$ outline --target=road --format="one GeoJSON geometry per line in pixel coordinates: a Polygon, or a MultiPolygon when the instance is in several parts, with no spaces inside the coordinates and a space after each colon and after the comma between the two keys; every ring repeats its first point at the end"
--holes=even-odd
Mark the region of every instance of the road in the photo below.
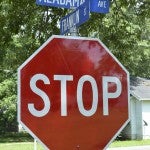
{"type": "Polygon", "coordinates": [[[150,150],[150,145],[146,146],[139,146],[125,147],[113,148],[109,148],[106,150],[150,150]]]}

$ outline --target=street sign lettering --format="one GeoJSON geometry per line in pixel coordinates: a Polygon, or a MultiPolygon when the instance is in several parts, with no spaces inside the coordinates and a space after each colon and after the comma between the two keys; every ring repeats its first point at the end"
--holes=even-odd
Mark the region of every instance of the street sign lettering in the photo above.
{"type": "Polygon", "coordinates": [[[85,1],[86,0],[36,0],[36,4],[41,5],[50,6],[55,7],[66,8],[70,9],[71,8],[76,8],[83,4],[85,1]]]}
{"type": "Polygon", "coordinates": [[[71,28],[78,27],[89,19],[89,0],[88,0],[80,6],[75,10],[66,16],[61,19],[60,22],[60,31],[61,35],[63,35],[70,31],[71,28]]]}
{"type": "Polygon", "coordinates": [[[106,0],[104,1],[99,1],[98,3],[98,7],[103,8],[101,7],[106,8],[107,8],[106,2],[108,2],[106,0]]]}
{"type": "Polygon", "coordinates": [[[60,20],[60,34],[63,35],[70,31],[70,29],[75,27],[80,23],[79,10],[78,8],[77,10],[76,10],[64,17],[60,20]]]}
{"type": "MultiPolygon", "coordinates": [[[[88,0],[36,0],[36,4],[39,5],[51,6],[52,7],[67,8],[67,9],[76,8],[85,3],[88,0]]],[[[90,12],[104,13],[108,13],[109,11],[110,0],[90,0],[90,12]]]]}
{"type": "Polygon", "coordinates": [[[110,4],[110,0],[91,0],[90,10],[91,12],[104,13],[108,13],[109,11],[110,4]]]}
{"type": "MultiPolygon", "coordinates": [[[[102,95],[103,95],[103,115],[107,116],[108,114],[109,116],[109,110],[108,101],[112,99],[112,98],[116,98],[119,97],[122,91],[122,86],[120,81],[117,77],[107,76],[103,76],[102,79],[102,86],[103,88],[100,94],[97,92],[101,90],[99,90],[95,79],[92,76],[88,75],[83,75],[79,80],[76,86],[76,93],[75,97],[77,97],[77,100],[78,108],[81,114],[88,117],[94,115],[94,114],[97,110],[98,104],[98,100],[99,94],[102,95]],[[91,91],[93,96],[92,99],[93,102],[90,110],[86,110],[84,107],[83,100],[83,89],[85,82],[89,82],[91,86],[91,91]],[[110,82],[115,83],[117,88],[115,92],[110,92],[108,91],[109,87],[108,85],[110,82]]],[[[45,83],[43,84],[50,84],[50,80],[46,75],[42,74],[37,74],[33,76],[30,81],[30,87],[33,92],[39,96],[40,96],[43,101],[44,105],[44,108],[41,110],[36,110],[33,103],[28,104],[28,108],[30,112],[33,116],[39,117],[43,117],[49,113],[51,105],[50,100],[50,96],[49,96],[43,91],[36,86],[36,83],[40,80],[41,80],[45,83]]],[[[61,105],[61,116],[67,116],[67,82],[73,82],[73,75],[54,75],[53,80],[58,81],[60,81],[60,85],[61,105]]]]}

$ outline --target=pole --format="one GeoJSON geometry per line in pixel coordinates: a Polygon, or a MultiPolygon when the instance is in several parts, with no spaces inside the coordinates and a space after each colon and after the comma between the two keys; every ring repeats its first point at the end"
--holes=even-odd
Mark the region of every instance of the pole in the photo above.
{"type": "Polygon", "coordinates": [[[34,150],[37,150],[37,141],[38,140],[34,139],[34,150]]]}
{"type": "Polygon", "coordinates": [[[78,36],[78,30],[76,26],[74,25],[75,26],[70,29],[70,35],[73,36],[78,36]]]}
{"type": "MultiPolygon", "coordinates": [[[[74,25],[72,28],[70,28],[69,34],[70,32],[70,36],[78,36],[78,30],[75,24],[74,25]]],[[[69,11],[70,13],[76,9],[77,8],[72,7],[69,11]]]]}

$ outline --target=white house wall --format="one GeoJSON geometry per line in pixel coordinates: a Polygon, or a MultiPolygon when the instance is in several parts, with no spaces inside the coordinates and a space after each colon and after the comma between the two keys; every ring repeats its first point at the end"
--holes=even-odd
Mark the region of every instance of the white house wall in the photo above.
{"type": "Polygon", "coordinates": [[[130,110],[130,114],[131,122],[130,120],[131,130],[131,139],[136,139],[136,117],[135,119],[136,111],[136,101],[133,97],[130,101],[130,108],[131,106],[130,110]]]}
{"type": "Polygon", "coordinates": [[[141,101],[137,100],[133,97],[132,96],[130,103],[131,101],[130,105],[131,109],[130,107],[130,111],[131,123],[130,121],[131,125],[131,139],[139,139],[139,140],[143,138],[142,134],[143,130],[142,125],[142,108],[141,101]]]}
{"type": "Polygon", "coordinates": [[[146,139],[150,139],[150,99],[149,101],[147,100],[143,101],[142,102],[142,109],[143,109],[142,113],[143,123],[143,138],[146,139]]]}

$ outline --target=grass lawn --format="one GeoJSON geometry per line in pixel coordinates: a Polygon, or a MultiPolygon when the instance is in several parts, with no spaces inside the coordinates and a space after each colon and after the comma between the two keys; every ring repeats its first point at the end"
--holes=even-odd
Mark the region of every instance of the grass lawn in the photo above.
{"type": "Polygon", "coordinates": [[[112,147],[127,147],[130,146],[128,147],[133,146],[139,146],[146,145],[150,145],[150,139],[146,140],[134,140],[120,141],[115,141],[109,146],[112,147]]]}
{"type": "MultiPolygon", "coordinates": [[[[8,133],[10,134],[0,135],[0,150],[34,150],[34,141],[32,137],[27,133],[10,133],[12,134],[8,133]]],[[[43,147],[39,144],[37,144],[37,150],[44,150],[43,147]]]]}
{"type": "MultiPolygon", "coordinates": [[[[0,142],[0,150],[34,150],[34,143],[32,142],[18,142],[20,143],[16,142],[18,143],[14,142],[16,143],[3,143],[1,144],[0,142]]],[[[37,150],[44,150],[42,146],[39,144],[37,144],[37,150]]]]}
{"type": "MultiPolygon", "coordinates": [[[[9,143],[0,143],[0,150],[34,150],[34,143],[32,142],[13,142],[9,143]]],[[[110,147],[122,147],[131,146],[146,145],[150,145],[150,140],[143,140],[141,141],[116,141],[111,144],[110,147]]],[[[39,144],[37,144],[37,150],[44,150],[44,148],[39,144]]]]}
{"type": "MultiPolygon", "coordinates": [[[[34,150],[34,141],[33,139],[29,134],[25,133],[21,133],[17,134],[16,133],[12,134],[0,135],[0,150],[34,150]]],[[[150,145],[150,138],[149,140],[133,141],[134,140],[130,141],[115,141],[109,146],[112,147],[120,147],[133,146],[146,145],[150,145]]],[[[37,150],[44,150],[42,146],[39,144],[37,144],[37,150]]]]}
{"type": "Polygon", "coordinates": [[[33,142],[34,141],[32,137],[27,133],[6,133],[1,135],[0,136],[0,143],[11,143],[14,142],[12,143],[17,142],[33,142]]]}

